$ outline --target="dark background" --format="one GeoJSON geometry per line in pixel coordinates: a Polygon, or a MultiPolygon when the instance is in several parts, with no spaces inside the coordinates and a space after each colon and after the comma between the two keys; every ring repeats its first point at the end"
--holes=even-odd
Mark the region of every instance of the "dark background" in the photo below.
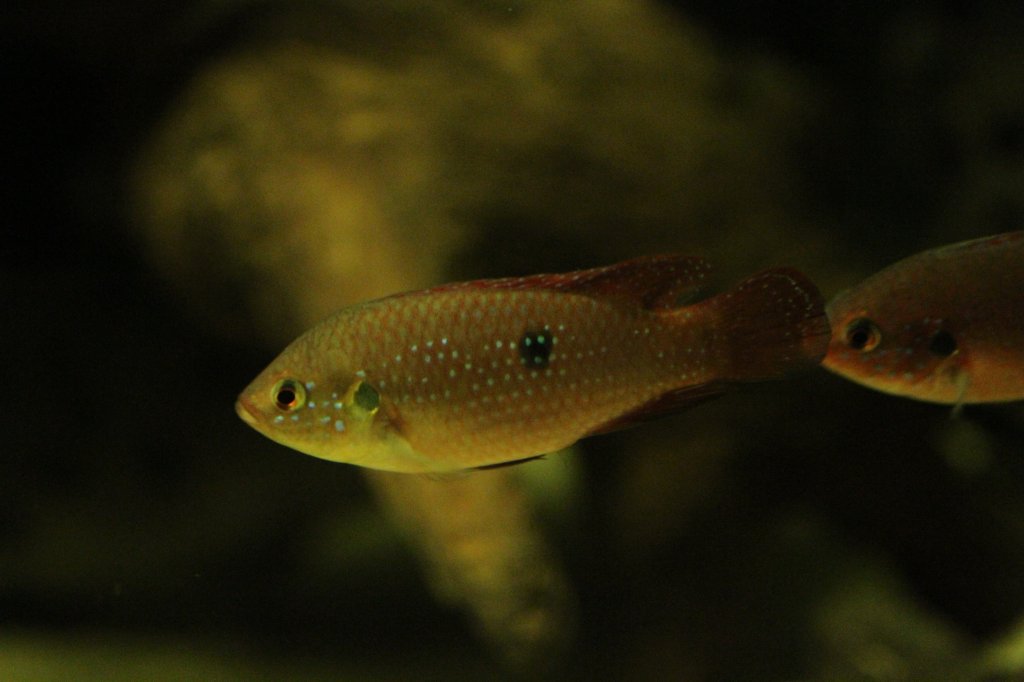
{"type": "MultiPolygon", "coordinates": [[[[139,224],[137,166],[194,78],[222,57],[282,41],[330,45],[335,22],[362,39],[360,56],[391,64],[389,36],[419,52],[417,17],[393,1],[377,14],[335,3],[148,4],[104,3],[89,7],[44,2],[0,12],[5,90],[6,229],[2,247],[4,391],[0,502],[0,664],[23,678],[160,676],[457,679],[516,673],[478,636],[461,610],[436,602],[416,558],[353,468],[302,457],[257,438],[231,413],[234,396],[302,326],[285,311],[270,328],[230,267],[182,265],[182,250],[160,260],[158,229],[139,224]]],[[[1024,420],[1019,405],[969,407],[955,420],[947,408],[882,396],[817,370],[782,386],[759,386],[642,430],[585,441],[573,471],[573,502],[557,497],[540,522],[575,592],[577,630],[552,666],[586,678],[767,679],[935,679],[952,670],[969,680],[1023,674],[1001,646],[1024,609],[1024,420]],[[695,465],[643,455],[645,446],[694,434],[703,458],[695,465]],[[658,487],[662,465],[679,485],[658,487]]],[[[802,117],[779,145],[785,165],[754,172],[785,177],[779,212],[800,224],[759,260],[763,226],[737,227],[736,254],[717,250],[712,236],[692,238],[730,273],[791,260],[820,282],[825,297],[905,255],[957,240],[1021,228],[1024,176],[1024,11],[1018,3],[663,3],[663,31],[699,31],[707,48],[733,64],[766,60],[800,84],[789,103],[802,117]]],[[[534,205],[501,197],[475,202],[457,219],[475,234],[441,256],[431,280],[579,267],[630,255],[627,224],[645,205],[644,172],[618,166],[621,176],[553,147],[545,154],[512,160],[528,168],[541,158],[546,178],[574,178],[607,198],[571,197],[560,182],[534,205]]],[[[687,235],[662,236],[641,221],[672,221],[673,215],[655,212],[634,224],[637,250],[685,250],[687,235]]],[[[452,3],[464,21],[544,3],[452,3]]],[[[712,96],[732,106],[745,92],[724,67],[712,96]]],[[[196,209],[201,223],[216,232],[217,219],[196,209]]]]}

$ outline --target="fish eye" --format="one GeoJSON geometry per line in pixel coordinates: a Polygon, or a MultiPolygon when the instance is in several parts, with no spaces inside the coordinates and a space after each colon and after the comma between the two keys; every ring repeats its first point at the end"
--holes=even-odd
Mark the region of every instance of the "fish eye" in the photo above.
{"type": "Polygon", "coordinates": [[[274,387],[272,391],[272,398],[277,408],[283,411],[290,411],[300,407],[305,403],[305,389],[302,384],[292,379],[285,379],[278,382],[274,387]]]}
{"type": "Polygon", "coordinates": [[[847,345],[852,349],[864,352],[868,352],[877,347],[881,340],[881,332],[877,325],[867,318],[858,318],[848,325],[845,336],[847,345]]]}
{"type": "Polygon", "coordinates": [[[957,351],[957,343],[955,337],[949,332],[945,330],[939,330],[931,337],[928,348],[931,353],[941,357],[948,357],[957,351]]]}

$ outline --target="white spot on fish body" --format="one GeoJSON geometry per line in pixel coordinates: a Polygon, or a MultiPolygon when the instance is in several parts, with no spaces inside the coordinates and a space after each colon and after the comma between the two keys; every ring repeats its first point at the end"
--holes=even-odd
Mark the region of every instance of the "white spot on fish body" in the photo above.
{"type": "Polygon", "coordinates": [[[355,372],[355,375],[360,378],[365,378],[366,374],[364,370],[359,370],[355,372]]]}
{"type": "Polygon", "coordinates": [[[343,432],[345,429],[345,425],[344,420],[338,419],[334,421],[334,427],[337,432],[343,432]]]}
{"type": "Polygon", "coordinates": [[[282,423],[284,420],[284,416],[282,415],[278,415],[273,419],[274,423],[282,423]]]}
{"type": "Polygon", "coordinates": [[[315,382],[311,381],[307,381],[305,384],[306,389],[310,391],[312,391],[315,387],[315,382]]]}

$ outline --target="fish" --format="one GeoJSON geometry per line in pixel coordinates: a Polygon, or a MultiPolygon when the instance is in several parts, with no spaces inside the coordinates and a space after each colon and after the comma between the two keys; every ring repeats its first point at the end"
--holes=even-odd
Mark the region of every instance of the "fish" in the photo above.
{"type": "Polygon", "coordinates": [[[918,253],[881,270],[858,285],[835,296],[826,307],[832,328],[832,341],[822,366],[846,378],[875,390],[917,400],[953,405],[1024,400],[1024,230],[961,242],[918,253]]]}
{"type": "Polygon", "coordinates": [[[470,281],[399,294],[342,308],[297,338],[239,395],[236,413],[260,433],[281,444],[316,457],[386,471],[413,473],[443,473],[520,463],[565,448],[584,437],[628,426],[719,395],[732,384],[780,377],[791,370],[818,364],[826,351],[830,334],[821,293],[805,275],[792,268],[774,268],[752,275],[727,292],[698,301],[712,268],[704,258],[659,254],[607,266],[565,273],[470,281]]]}

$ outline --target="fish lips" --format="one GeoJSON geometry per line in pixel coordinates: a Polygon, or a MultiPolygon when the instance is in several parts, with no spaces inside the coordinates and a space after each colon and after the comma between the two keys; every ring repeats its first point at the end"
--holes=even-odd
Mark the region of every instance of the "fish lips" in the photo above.
{"type": "Polygon", "coordinates": [[[257,427],[260,420],[260,413],[254,404],[245,395],[241,395],[235,404],[235,411],[241,419],[251,426],[257,427]]]}

